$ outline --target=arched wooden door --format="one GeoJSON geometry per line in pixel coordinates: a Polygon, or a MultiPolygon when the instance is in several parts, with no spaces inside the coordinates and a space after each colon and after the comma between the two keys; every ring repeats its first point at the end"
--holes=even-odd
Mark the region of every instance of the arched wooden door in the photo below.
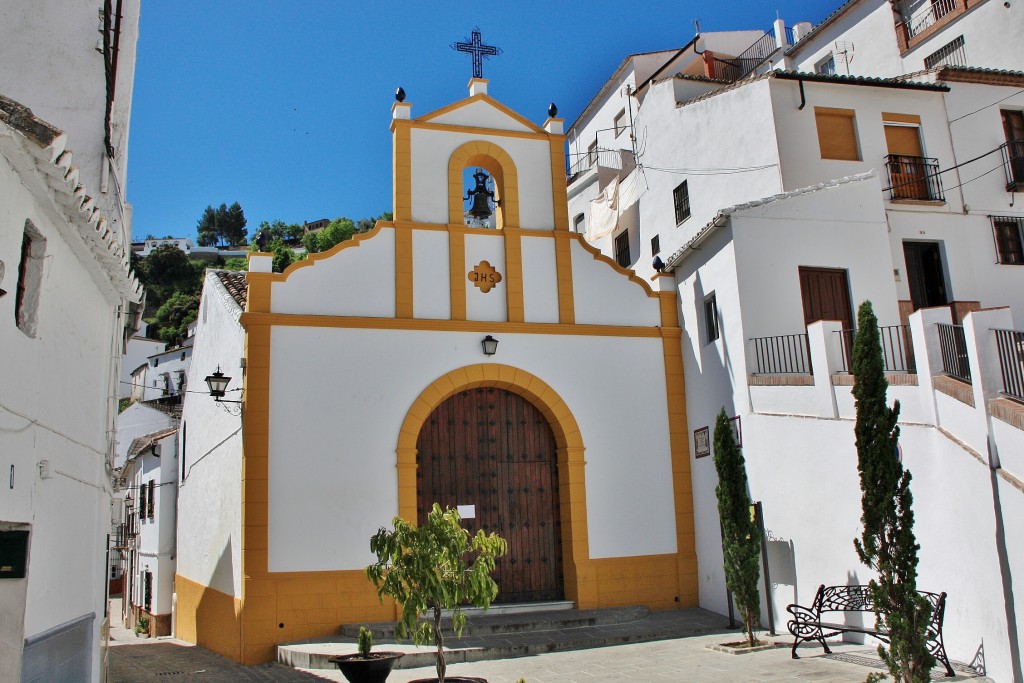
{"type": "Polygon", "coordinates": [[[479,528],[488,533],[495,531],[509,542],[509,552],[499,560],[494,576],[500,588],[496,602],[530,602],[563,599],[561,531],[559,517],[556,445],[551,427],[538,409],[517,394],[498,388],[478,388],[457,393],[438,406],[422,426],[417,442],[418,459],[417,478],[418,516],[421,524],[434,501],[444,506],[473,506],[474,517],[464,515],[463,526],[474,534],[479,528]]]}

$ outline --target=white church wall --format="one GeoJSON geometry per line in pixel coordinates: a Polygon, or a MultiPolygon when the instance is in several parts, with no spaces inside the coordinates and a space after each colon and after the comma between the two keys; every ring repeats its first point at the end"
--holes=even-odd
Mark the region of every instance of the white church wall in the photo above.
{"type": "Polygon", "coordinates": [[[537,323],[559,323],[558,299],[552,294],[558,291],[555,251],[555,240],[542,237],[533,237],[523,236],[521,240],[523,285],[524,318],[526,322],[537,323]]]}
{"type": "Polygon", "coordinates": [[[449,319],[451,314],[449,255],[448,231],[415,230],[412,237],[413,247],[413,297],[414,317],[424,319],[449,319]]]}
{"type": "Polygon", "coordinates": [[[296,314],[365,316],[370,317],[393,317],[395,310],[395,287],[394,227],[381,227],[368,239],[364,238],[352,243],[346,242],[329,258],[319,258],[307,265],[301,263],[290,272],[286,281],[274,282],[272,286],[272,312],[296,314]],[[369,287],[362,270],[355,267],[356,263],[373,263],[374,276],[369,287]],[[321,287],[324,280],[329,280],[332,286],[331,296],[324,297],[321,287]],[[358,292],[358,296],[344,295],[358,292]]]}
{"type": "Polygon", "coordinates": [[[271,377],[269,571],[307,571],[363,568],[371,559],[368,538],[397,513],[396,435],[417,395],[437,378],[460,367],[490,360],[523,369],[543,379],[564,399],[577,420],[587,449],[587,499],[591,558],[675,553],[675,530],[671,521],[674,508],[661,339],[501,334],[498,355],[488,360],[480,353],[480,333],[431,332],[275,327],[272,332],[271,377]],[[630,421],[607,420],[604,402],[612,398],[630,406],[630,421]],[[350,360],[326,365],[317,350],[326,347],[344,348],[350,360]],[[379,372],[383,363],[389,368],[387,377],[402,379],[391,384],[379,372]]]}
{"type": "MultiPolygon", "coordinates": [[[[501,148],[509,155],[516,167],[519,198],[529,197],[531,201],[520,201],[520,227],[527,229],[554,230],[554,219],[552,189],[549,174],[525,173],[524,169],[551,169],[550,142],[545,138],[522,137],[518,138],[507,138],[468,132],[437,131],[417,128],[412,130],[410,142],[412,175],[417,180],[412,185],[412,212],[414,221],[426,223],[447,224],[449,219],[449,197],[447,161],[458,148],[469,142],[490,142],[501,148]]],[[[467,188],[461,188],[463,197],[467,188]]]]}
{"type": "Polygon", "coordinates": [[[507,270],[504,265],[505,261],[504,236],[499,232],[490,232],[486,234],[467,233],[465,237],[465,262],[467,273],[485,260],[504,278],[486,293],[467,280],[466,285],[466,315],[468,320],[493,321],[504,321],[507,317],[507,270]]]}
{"type": "MultiPolygon", "coordinates": [[[[177,572],[188,579],[229,595],[241,597],[241,465],[242,455],[241,418],[203,393],[188,393],[183,408],[178,470],[179,486],[177,552],[177,572]]],[[[213,274],[208,273],[199,315],[199,323],[193,349],[192,366],[195,377],[206,377],[219,367],[232,379],[226,399],[239,400],[240,392],[230,391],[241,386],[242,373],[238,364],[243,352],[244,333],[237,320],[238,308],[213,274]]]]}
{"type": "Polygon", "coordinates": [[[485,100],[479,100],[459,106],[453,110],[431,119],[431,123],[450,125],[465,126],[522,132],[534,132],[530,127],[485,100]]]}
{"type": "Polygon", "coordinates": [[[659,301],[650,297],[641,285],[624,281],[621,274],[607,262],[597,257],[574,239],[571,243],[572,266],[574,282],[587,283],[587,287],[574,287],[575,318],[577,324],[590,324],[656,326],[661,325],[659,301]]]}

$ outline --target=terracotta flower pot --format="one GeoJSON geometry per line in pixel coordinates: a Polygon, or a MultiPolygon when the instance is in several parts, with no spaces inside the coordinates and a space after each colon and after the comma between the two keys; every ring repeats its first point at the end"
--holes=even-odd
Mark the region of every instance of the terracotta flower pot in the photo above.
{"type": "Polygon", "coordinates": [[[381,652],[373,652],[367,657],[358,654],[346,655],[330,658],[330,662],[334,663],[350,683],[384,683],[398,660],[402,657],[404,653],[383,651],[381,652]]]}

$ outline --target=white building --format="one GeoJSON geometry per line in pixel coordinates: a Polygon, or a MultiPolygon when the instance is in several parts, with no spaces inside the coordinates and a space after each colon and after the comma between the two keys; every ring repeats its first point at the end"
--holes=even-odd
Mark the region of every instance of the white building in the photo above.
{"type": "Polygon", "coordinates": [[[1024,396],[1011,332],[1024,318],[1021,188],[1024,180],[1024,72],[991,69],[1024,68],[1024,56],[1009,38],[977,63],[942,65],[920,74],[922,56],[954,32],[1019,26],[1020,10],[989,1],[954,10],[899,52],[889,3],[849,2],[816,29],[785,36],[743,80],[725,82],[675,67],[663,69],[630,97],[620,97],[618,72],[600,91],[617,93],[579,118],[569,133],[605,128],[617,110],[631,112],[634,139],[607,153],[569,175],[569,211],[594,246],[644,277],[655,274],[654,262],[674,275],[678,286],[691,441],[701,605],[724,614],[726,602],[712,460],[701,446],[722,407],[738,420],[754,499],[763,502],[773,601],[762,613],[784,632],[787,603],[809,604],[819,584],[865,583],[870,577],[853,552],[852,540],[859,532],[860,504],[848,370],[848,342],[859,302],[870,299],[883,327],[892,398],[900,398],[903,459],[913,474],[922,589],[949,592],[945,625],[947,651],[956,661],[976,662],[982,640],[989,674],[998,680],[1020,680],[1024,602],[1007,587],[1024,579],[1024,555],[1020,550],[1024,468],[1014,457],[1024,443],[1024,396]],[[845,48],[855,70],[820,66],[845,48]],[[800,66],[800,71],[764,72],[774,63],[800,66]]]}
{"type": "Polygon", "coordinates": [[[107,618],[105,589],[107,537],[109,532],[114,423],[118,396],[119,356],[128,331],[123,313],[129,302],[140,302],[142,289],[129,271],[129,259],[79,180],[65,135],[13,101],[0,96],[0,223],[10,227],[0,232],[0,306],[0,347],[4,348],[0,370],[5,379],[0,390],[0,467],[10,475],[10,489],[0,502],[0,531],[3,537],[5,579],[0,584],[0,671],[22,681],[99,680],[101,675],[100,632],[107,618]]]}
{"type": "MultiPolygon", "coordinates": [[[[142,323],[142,328],[138,333],[129,339],[125,347],[125,352],[121,360],[119,398],[132,398],[133,386],[132,372],[147,363],[150,356],[164,351],[167,345],[163,341],[146,337],[146,323],[142,323]]],[[[134,400],[141,400],[141,397],[134,400]]]]}
{"type": "MultiPolygon", "coordinates": [[[[188,376],[193,348],[192,343],[195,337],[190,335],[180,346],[175,346],[151,355],[147,358],[145,371],[136,373],[137,378],[130,381],[140,381],[145,387],[142,400],[149,401],[162,398],[180,397],[186,392],[188,384],[188,376]]],[[[195,327],[190,325],[190,332],[194,334],[195,327]]]]}
{"type": "Polygon", "coordinates": [[[581,608],[643,604],[662,609],[697,605],[697,585],[677,309],[673,292],[630,275],[570,233],[561,160],[565,142],[560,118],[537,125],[488,96],[486,80],[472,79],[468,98],[413,119],[409,102],[393,106],[395,219],[274,275],[269,254],[251,255],[244,291],[234,274],[213,273],[206,280],[193,359],[194,373],[231,375],[238,407],[190,391],[184,407],[176,591],[178,636],[245,662],[271,660],[275,643],[333,633],[340,624],[395,617],[395,606],[381,604],[362,570],[370,562],[369,537],[397,514],[416,520],[435,502],[463,506],[468,527],[492,529],[509,538],[513,551],[497,567],[500,601],[571,600],[581,608]],[[481,168],[495,180],[496,229],[463,225],[465,170],[481,168]],[[457,433],[489,450],[457,454],[458,474],[442,472],[449,459],[435,445],[457,433]],[[477,419],[448,422],[448,411],[467,411],[477,419]],[[615,419],[615,401],[632,406],[627,418],[615,419]],[[486,355],[483,339],[500,342],[495,355],[486,355]],[[356,288],[360,297],[335,296],[356,288]]]}
{"type": "Polygon", "coordinates": [[[140,618],[145,618],[148,623],[147,633],[154,636],[171,635],[175,563],[177,484],[178,472],[178,423],[174,419],[171,425],[136,438],[130,443],[120,479],[124,493],[123,538],[123,594],[124,626],[131,628],[141,625],[140,618]]]}

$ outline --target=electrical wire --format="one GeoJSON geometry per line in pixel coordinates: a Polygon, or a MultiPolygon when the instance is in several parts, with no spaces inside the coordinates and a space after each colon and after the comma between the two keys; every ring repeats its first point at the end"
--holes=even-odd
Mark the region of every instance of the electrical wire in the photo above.
{"type": "Polygon", "coordinates": [[[1024,93],[1024,89],[1021,89],[997,101],[982,107],[969,113],[956,118],[949,121],[950,124],[982,111],[988,108],[1001,103],[1008,99],[1024,93]]]}

